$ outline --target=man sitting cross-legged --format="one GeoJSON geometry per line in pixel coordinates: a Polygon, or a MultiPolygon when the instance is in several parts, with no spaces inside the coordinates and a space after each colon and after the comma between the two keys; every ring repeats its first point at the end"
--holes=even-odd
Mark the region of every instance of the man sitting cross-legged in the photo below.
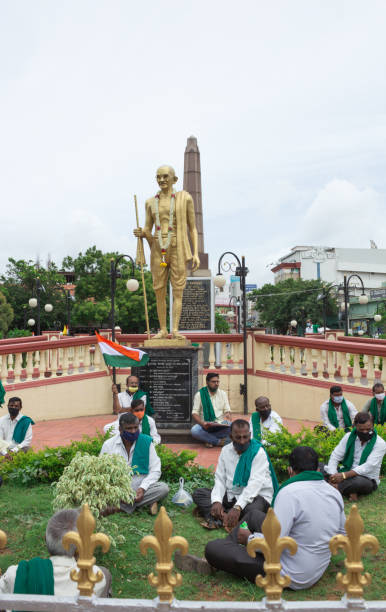
{"type": "MultiPolygon", "coordinates": [[[[146,414],[144,403],[142,399],[136,399],[132,401],[131,406],[126,410],[139,418],[139,432],[148,435],[152,438],[154,444],[159,444],[161,441],[161,437],[158,432],[154,419],[146,414]]],[[[115,435],[119,433],[119,417],[114,423],[110,423],[108,429],[111,429],[111,435],[115,435]]],[[[107,431],[106,426],[103,430],[107,431]]]]}
{"type": "Polygon", "coordinates": [[[345,435],[333,451],[330,457],[329,462],[325,469],[331,484],[338,488],[342,495],[349,497],[350,501],[356,501],[359,495],[369,494],[376,490],[380,482],[380,473],[383,457],[386,451],[386,443],[377,433],[374,429],[372,415],[367,412],[362,412],[355,415],[353,430],[345,435]],[[338,464],[342,465],[338,470],[338,464]]]}
{"type": "Polygon", "coordinates": [[[277,480],[266,451],[259,442],[250,436],[249,423],[242,419],[237,419],[232,423],[230,435],[232,443],[224,447],[220,454],[215,475],[215,483],[213,489],[203,488],[196,489],[193,494],[193,500],[197,505],[199,514],[207,521],[207,527],[223,526],[229,531],[234,528],[241,517],[247,512],[254,508],[266,513],[277,485],[277,480]]]}
{"type": "MultiPolygon", "coordinates": [[[[20,594],[35,594],[65,596],[78,596],[78,584],[70,578],[70,572],[76,569],[75,548],[72,543],[67,551],[62,544],[62,538],[69,531],[78,531],[76,523],[79,515],[79,510],[73,509],[66,509],[58,512],[52,516],[47,525],[45,538],[50,559],[35,558],[30,561],[23,561],[16,565],[11,565],[0,578],[0,593],[5,594],[15,593],[20,594]]],[[[102,580],[94,585],[94,592],[97,597],[111,597],[111,574],[106,568],[94,566],[93,571],[101,570],[103,574],[102,580]]]]}
{"type": "Polygon", "coordinates": [[[159,481],[161,474],[161,462],[155,450],[154,445],[150,436],[140,433],[139,428],[139,420],[133,413],[123,413],[119,420],[119,433],[104,442],[100,454],[114,454],[122,456],[134,470],[134,475],[132,481],[132,487],[136,492],[136,497],[132,504],[121,502],[120,509],[129,514],[137,508],[148,505],[153,516],[158,511],[157,502],[167,496],[170,488],[164,483],[159,481]]]}
{"type": "MultiPolygon", "coordinates": [[[[295,590],[309,588],[318,581],[328,566],[331,555],[329,547],[329,540],[338,533],[344,533],[345,516],[343,500],[337,491],[326,483],[321,473],[317,471],[318,457],[315,451],[309,447],[298,446],[292,451],[289,460],[289,480],[282,484],[273,501],[275,513],[281,525],[281,536],[289,536],[295,539],[299,548],[293,557],[288,550],[284,550],[281,556],[282,574],[289,575],[291,580],[290,587],[295,590]]],[[[255,537],[262,537],[262,524],[267,515],[254,509],[245,515],[244,519],[249,529],[241,529],[240,524],[224,539],[218,539],[208,543],[205,550],[205,557],[210,566],[247,579],[253,582],[258,574],[264,575],[264,556],[258,552],[254,558],[248,555],[245,544],[255,537]]]]}
{"type": "Polygon", "coordinates": [[[260,395],[255,401],[256,412],[251,415],[250,426],[251,436],[265,444],[264,435],[266,431],[273,433],[279,432],[282,425],[282,420],[278,413],[272,410],[269,398],[260,395]]]}
{"type": "Polygon", "coordinates": [[[206,380],[206,386],[203,387],[195,394],[193,403],[192,418],[195,423],[191,430],[192,437],[200,441],[204,442],[206,447],[223,446],[226,442],[229,435],[231,422],[231,411],[227,395],[225,391],[219,389],[219,376],[216,372],[207,373],[206,380]]]}

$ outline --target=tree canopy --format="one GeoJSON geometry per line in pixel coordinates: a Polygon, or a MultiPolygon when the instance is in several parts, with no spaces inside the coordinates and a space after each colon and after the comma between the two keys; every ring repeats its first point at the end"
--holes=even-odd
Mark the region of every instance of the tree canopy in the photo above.
{"type": "Polygon", "coordinates": [[[8,303],[4,294],[0,291],[0,337],[3,337],[7,332],[9,327],[12,322],[14,314],[12,306],[8,303]]]}
{"type": "MultiPolygon", "coordinates": [[[[288,279],[276,284],[266,284],[261,288],[250,293],[248,299],[255,303],[254,309],[259,312],[261,324],[266,327],[272,327],[279,333],[286,333],[289,324],[292,319],[296,320],[304,330],[306,320],[311,319],[314,324],[323,325],[323,299],[319,297],[329,286],[319,280],[288,279]]],[[[337,314],[337,307],[333,296],[328,295],[326,302],[327,317],[337,314]]]]}

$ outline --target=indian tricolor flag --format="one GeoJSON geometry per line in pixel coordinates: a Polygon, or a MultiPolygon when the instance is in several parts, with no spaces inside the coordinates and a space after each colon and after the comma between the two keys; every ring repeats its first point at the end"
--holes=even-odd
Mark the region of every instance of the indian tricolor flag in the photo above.
{"type": "Polygon", "coordinates": [[[149,355],[139,349],[125,347],[115,342],[113,342],[103,337],[99,333],[95,332],[102,355],[107,366],[121,368],[135,366],[145,366],[149,360],[149,355]]]}

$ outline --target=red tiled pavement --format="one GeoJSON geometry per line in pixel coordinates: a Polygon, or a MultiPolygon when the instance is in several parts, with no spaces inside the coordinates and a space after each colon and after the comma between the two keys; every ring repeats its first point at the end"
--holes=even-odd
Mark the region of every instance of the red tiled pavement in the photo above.
{"type": "MultiPolygon", "coordinates": [[[[83,435],[87,435],[94,436],[98,430],[102,431],[104,425],[114,420],[114,415],[109,414],[107,415],[87,416],[68,419],[53,420],[40,422],[36,423],[33,427],[33,445],[34,450],[39,450],[47,446],[52,447],[67,445],[74,440],[81,440],[83,435]]],[[[167,444],[170,448],[176,451],[185,448],[197,451],[198,454],[196,460],[199,464],[208,467],[216,464],[220,449],[216,448],[208,449],[201,444],[191,442],[191,444],[167,444]]],[[[302,426],[313,427],[317,423],[310,421],[300,421],[293,419],[283,419],[284,424],[292,434],[300,430],[302,426]]],[[[243,415],[233,415],[233,418],[239,417],[243,418],[243,415]]],[[[162,429],[160,432],[162,437],[162,429]]]]}

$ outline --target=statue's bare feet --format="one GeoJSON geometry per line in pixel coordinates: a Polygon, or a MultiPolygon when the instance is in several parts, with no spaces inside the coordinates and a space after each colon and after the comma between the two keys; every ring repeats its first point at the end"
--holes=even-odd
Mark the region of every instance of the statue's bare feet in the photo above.
{"type": "Polygon", "coordinates": [[[154,337],[153,335],[153,339],[163,339],[168,337],[168,333],[167,329],[161,329],[154,337]]]}
{"type": "Polygon", "coordinates": [[[178,340],[186,340],[186,337],[178,332],[178,330],[173,330],[172,334],[172,338],[178,340]]]}

